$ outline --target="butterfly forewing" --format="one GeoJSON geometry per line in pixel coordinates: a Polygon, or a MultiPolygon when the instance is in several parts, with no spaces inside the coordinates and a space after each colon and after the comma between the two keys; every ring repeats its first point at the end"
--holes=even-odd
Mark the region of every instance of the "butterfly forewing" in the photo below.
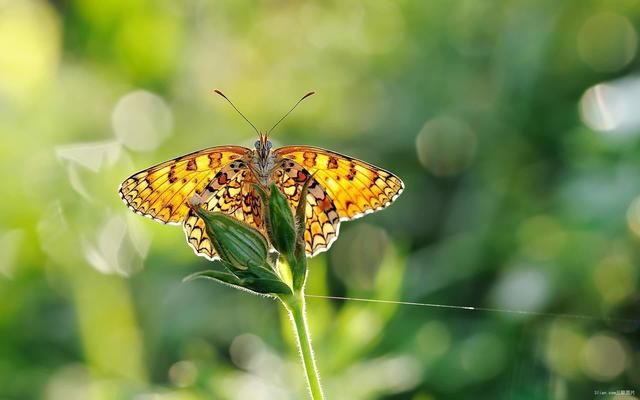
{"type": "Polygon", "coordinates": [[[386,207],[397,198],[404,188],[402,181],[396,176],[387,171],[362,161],[334,152],[320,148],[304,146],[287,146],[275,150],[275,154],[279,157],[293,161],[312,174],[333,202],[341,220],[349,220],[386,207]]]}
{"type": "Polygon", "coordinates": [[[183,221],[189,211],[187,200],[195,194],[200,194],[209,183],[222,168],[232,161],[240,158],[249,152],[249,149],[238,146],[220,146],[199,151],[165,162],[135,174],[124,181],[120,186],[119,193],[124,202],[135,212],[155,219],[165,223],[179,223],[183,221]]]}

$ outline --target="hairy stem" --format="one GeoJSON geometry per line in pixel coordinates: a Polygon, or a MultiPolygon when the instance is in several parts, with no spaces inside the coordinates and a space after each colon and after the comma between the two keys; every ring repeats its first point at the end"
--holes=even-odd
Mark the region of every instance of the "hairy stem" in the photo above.
{"type": "Polygon", "coordinates": [[[311,339],[307,325],[304,294],[300,291],[290,296],[284,296],[280,297],[289,314],[296,335],[298,347],[301,357],[303,366],[307,380],[308,388],[310,392],[312,400],[323,400],[324,398],[320,383],[320,379],[312,349],[311,339]]]}

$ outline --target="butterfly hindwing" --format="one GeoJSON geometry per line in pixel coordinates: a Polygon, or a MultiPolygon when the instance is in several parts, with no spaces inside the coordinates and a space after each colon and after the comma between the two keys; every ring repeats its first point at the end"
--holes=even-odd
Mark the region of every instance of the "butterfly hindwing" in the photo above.
{"type": "Polygon", "coordinates": [[[303,185],[309,178],[309,183],[306,198],[304,239],[305,243],[305,252],[308,256],[312,256],[329,248],[339,234],[340,218],[337,210],[333,202],[322,186],[306,169],[296,162],[291,160],[282,160],[279,167],[274,174],[275,183],[285,195],[294,209],[298,206],[303,185]]]}
{"type": "Polygon", "coordinates": [[[295,163],[314,175],[315,179],[329,196],[335,206],[341,220],[347,220],[357,218],[365,214],[379,210],[391,204],[400,194],[405,186],[398,177],[387,171],[362,161],[334,152],[320,148],[304,146],[286,146],[275,150],[276,156],[283,159],[286,166],[287,160],[295,163]]]}
{"type": "MultiPolygon", "coordinates": [[[[219,171],[206,187],[200,197],[204,200],[201,206],[210,211],[222,212],[263,231],[263,216],[262,205],[259,195],[255,192],[253,187],[254,179],[246,164],[240,161],[234,161],[219,171]]],[[[202,219],[197,216],[193,210],[189,209],[188,213],[183,225],[187,240],[189,244],[197,254],[212,260],[219,258],[206,232],[202,219]]]]}
{"type": "Polygon", "coordinates": [[[225,165],[244,156],[250,149],[238,146],[219,146],[195,152],[157,165],[135,174],[124,181],[119,188],[119,193],[124,202],[135,212],[152,218],[164,223],[179,223],[183,221],[189,210],[186,200],[195,194],[200,194],[208,184],[225,165]]]}

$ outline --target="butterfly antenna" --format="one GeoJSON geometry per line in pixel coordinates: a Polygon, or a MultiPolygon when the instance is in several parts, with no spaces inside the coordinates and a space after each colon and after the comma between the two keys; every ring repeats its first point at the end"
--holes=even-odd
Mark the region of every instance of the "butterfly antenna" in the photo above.
{"type": "Polygon", "coordinates": [[[306,94],[296,102],[292,108],[279,120],[271,127],[267,133],[268,136],[272,130],[290,114],[302,101],[314,94],[316,93],[312,91],[306,94]]]}
{"type": "Polygon", "coordinates": [[[214,92],[222,97],[236,110],[239,115],[243,117],[245,121],[251,125],[257,134],[259,134],[259,131],[251,121],[233,104],[230,99],[225,96],[220,90],[216,89],[215,88],[214,92]]]}

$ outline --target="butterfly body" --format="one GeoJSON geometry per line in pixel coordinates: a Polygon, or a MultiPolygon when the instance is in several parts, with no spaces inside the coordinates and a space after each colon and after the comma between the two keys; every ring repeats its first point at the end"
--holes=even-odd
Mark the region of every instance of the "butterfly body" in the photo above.
{"type": "Polygon", "coordinates": [[[255,176],[263,187],[268,187],[271,175],[276,164],[276,160],[274,155],[271,150],[272,148],[272,143],[268,139],[267,135],[263,133],[259,133],[259,139],[254,143],[255,150],[251,151],[249,166],[255,176]]]}
{"type": "Polygon", "coordinates": [[[192,153],[157,165],[132,175],[120,185],[119,194],[128,207],[137,213],[165,223],[182,223],[189,244],[197,254],[212,260],[218,258],[202,222],[188,204],[195,199],[210,211],[220,211],[247,223],[264,232],[264,206],[259,195],[253,190],[256,184],[268,191],[273,182],[283,192],[294,209],[300,201],[306,201],[306,223],[304,237],[307,255],[311,256],[328,249],[339,234],[340,223],[386,207],[397,198],[404,188],[402,181],[392,173],[353,158],[324,149],[307,146],[289,146],[273,149],[266,133],[260,133],[253,149],[237,146],[218,146],[192,153]],[[307,198],[300,199],[302,186],[309,179],[307,198]]]}

